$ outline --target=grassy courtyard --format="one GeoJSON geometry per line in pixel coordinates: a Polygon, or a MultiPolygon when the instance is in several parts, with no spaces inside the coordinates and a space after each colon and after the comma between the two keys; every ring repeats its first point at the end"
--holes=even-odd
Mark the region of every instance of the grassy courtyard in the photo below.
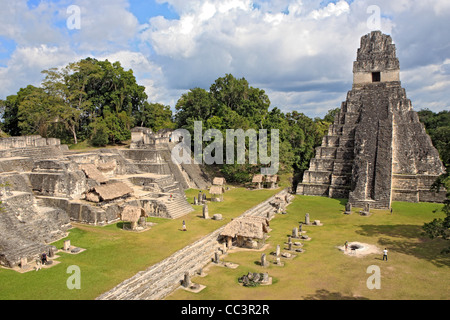
{"type": "MultiPolygon", "coordinates": [[[[63,248],[63,240],[69,239],[73,245],[87,250],[77,255],[61,252],[57,253],[60,257],[54,260],[59,264],[39,271],[30,271],[22,274],[12,270],[0,268],[0,300],[13,299],[27,300],[32,299],[72,300],[81,299],[94,299],[102,293],[107,291],[126,279],[169,256],[173,253],[216,229],[281,190],[266,190],[250,191],[243,188],[231,188],[224,196],[224,202],[208,204],[210,216],[216,213],[222,214],[224,219],[220,221],[202,219],[202,206],[193,206],[195,210],[182,218],[176,220],[149,218],[150,222],[157,223],[150,230],[139,233],[129,232],[122,230],[122,222],[102,227],[74,224],[75,228],[71,229],[68,237],[53,244],[58,248],[63,248]],[[66,282],[71,275],[67,273],[68,266],[77,265],[81,272],[81,289],[68,290],[66,282]],[[181,232],[182,220],[186,221],[188,232],[181,232]]],[[[198,195],[198,190],[186,190],[189,203],[193,203],[193,197],[198,195]]]]}
{"type": "MultiPolygon", "coordinates": [[[[193,277],[193,281],[207,286],[198,294],[177,290],[166,299],[212,300],[269,299],[446,299],[450,298],[450,258],[438,253],[448,244],[439,239],[431,240],[421,236],[421,226],[435,217],[444,215],[439,211],[442,205],[425,203],[415,204],[397,202],[393,204],[394,212],[392,216],[388,211],[377,210],[369,217],[359,216],[356,212],[349,216],[342,214],[346,201],[319,197],[295,196],[295,200],[288,208],[288,214],[276,216],[271,222],[269,245],[264,251],[243,251],[230,254],[224,260],[240,264],[236,270],[215,266],[210,267],[206,277],[193,277]],[[289,260],[284,258],[284,267],[272,265],[265,269],[258,265],[262,252],[266,252],[269,262],[273,259],[270,254],[279,243],[282,249],[293,229],[304,219],[305,213],[310,213],[311,221],[320,219],[324,226],[303,226],[312,240],[304,242],[304,252],[289,260]],[[346,256],[335,247],[343,245],[347,241],[356,241],[375,245],[381,249],[387,247],[389,251],[389,262],[381,261],[382,256],[373,254],[363,257],[346,256]],[[273,285],[251,288],[245,288],[239,285],[237,279],[249,271],[268,272],[273,279],[273,285]],[[381,290],[368,290],[366,280],[371,274],[365,272],[370,265],[378,265],[381,270],[381,290]]],[[[102,227],[78,225],[68,234],[72,244],[87,250],[77,255],[59,253],[58,264],[48,269],[22,273],[0,268],[0,299],[74,299],[93,299],[128,278],[214,230],[280,190],[266,190],[250,191],[243,188],[234,188],[226,192],[224,202],[209,204],[209,214],[222,213],[224,221],[202,220],[200,206],[194,206],[195,211],[184,217],[189,232],[180,232],[182,219],[174,220],[150,218],[156,225],[146,232],[134,233],[123,231],[120,223],[102,227]],[[68,277],[67,268],[73,264],[81,268],[81,290],[68,290],[66,283],[68,277]]],[[[190,203],[199,190],[188,190],[186,193],[190,203]]],[[[53,245],[63,247],[63,239],[53,245]]]]}
{"type": "Polygon", "coordinates": [[[245,251],[229,254],[224,260],[238,264],[238,269],[230,269],[218,266],[211,266],[207,272],[208,276],[192,278],[193,282],[206,285],[204,290],[196,294],[179,289],[166,299],[213,299],[235,300],[256,299],[265,300],[320,299],[448,299],[450,295],[450,257],[440,255],[440,251],[449,244],[439,239],[431,240],[421,236],[421,226],[435,217],[442,215],[439,204],[422,203],[416,204],[397,202],[393,204],[393,214],[383,210],[376,210],[367,218],[355,213],[349,216],[342,214],[346,201],[319,197],[297,196],[295,200],[289,207],[287,215],[278,215],[271,222],[270,237],[267,241],[269,247],[260,252],[245,251]],[[298,227],[299,221],[304,221],[305,213],[310,213],[311,221],[320,220],[324,226],[303,226],[312,240],[303,242],[305,251],[292,259],[282,259],[286,264],[282,267],[273,264],[263,269],[258,263],[263,252],[267,255],[268,261],[275,259],[270,255],[279,243],[282,251],[293,228],[298,227]],[[373,254],[362,257],[345,255],[336,247],[344,245],[345,241],[355,241],[375,245],[381,249],[385,247],[389,250],[389,262],[382,261],[382,254],[373,254]],[[240,286],[236,279],[249,272],[268,272],[273,279],[273,285],[248,288],[240,286]],[[381,276],[381,289],[367,289],[366,281],[372,274],[367,273],[367,268],[372,265],[380,266],[381,276]]]}

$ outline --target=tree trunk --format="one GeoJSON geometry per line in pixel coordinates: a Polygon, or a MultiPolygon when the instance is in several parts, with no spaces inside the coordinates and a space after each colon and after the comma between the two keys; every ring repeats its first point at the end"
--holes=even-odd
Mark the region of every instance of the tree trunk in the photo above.
{"type": "Polygon", "coordinates": [[[74,139],[74,144],[77,144],[77,137],[75,127],[76,126],[72,126],[71,129],[74,139]]]}

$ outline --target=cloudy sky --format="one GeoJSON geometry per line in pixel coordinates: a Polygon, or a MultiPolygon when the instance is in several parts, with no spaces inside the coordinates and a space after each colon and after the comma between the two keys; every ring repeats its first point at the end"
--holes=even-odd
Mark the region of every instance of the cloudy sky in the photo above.
{"type": "Polygon", "coordinates": [[[38,86],[42,79],[41,70],[61,66],[90,56],[101,60],[120,61],[125,68],[133,70],[139,84],[145,86],[150,102],[159,102],[173,107],[182,94],[195,87],[208,89],[215,79],[229,73],[237,77],[245,77],[252,86],[265,90],[271,101],[271,106],[286,112],[296,110],[312,117],[324,115],[330,109],[340,106],[352,84],[352,66],[362,36],[376,29],[391,35],[396,45],[401,68],[401,81],[416,110],[427,108],[436,111],[450,110],[450,0],[336,0],[154,0],[0,0],[0,100],[29,84],[38,86]]]}

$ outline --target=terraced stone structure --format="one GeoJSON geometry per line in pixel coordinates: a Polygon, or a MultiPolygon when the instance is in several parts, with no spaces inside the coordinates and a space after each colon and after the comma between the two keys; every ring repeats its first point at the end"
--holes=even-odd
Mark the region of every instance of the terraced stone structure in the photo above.
{"type": "Polygon", "coordinates": [[[437,193],[429,190],[432,184],[445,170],[438,154],[412,106],[400,81],[400,67],[395,47],[390,36],[375,31],[362,37],[356,60],[353,66],[353,85],[328,131],[310,164],[309,170],[304,172],[303,180],[297,187],[297,194],[334,197],[339,198],[348,198],[351,205],[362,208],[368,202],[371,208],[382,209],[390,208],[392,201],[423,202],[442,202],[445,198],[445,189],[437,193]]]}
{"type": "Polygon", "coordinates": [[[192,165],[187,169],[190,174],[170,161],[170,147],[167,136],[171,131],[165,131],[158,138],[158,143],[151,145],[132,145],[135,149],[102,149],[91,152],[79,152],[69,151],[66,145],[61,145],[59,139],[49,139],[38,136],[11,137],[0,139],[0,234],[0,266],[15,267],[23,260],[32,261],[45,251],[48,253],[52,248],[49,244],[66,236],[72,222],[96,225],[105,225],[119,221],[125,208],[132,206],[138,208],[143,212],[142,216],[152,216],[173,219],[181,217],[194,210],[185,198],[184,189],[206,183],[201,174],[201,169],[192,165]]]}

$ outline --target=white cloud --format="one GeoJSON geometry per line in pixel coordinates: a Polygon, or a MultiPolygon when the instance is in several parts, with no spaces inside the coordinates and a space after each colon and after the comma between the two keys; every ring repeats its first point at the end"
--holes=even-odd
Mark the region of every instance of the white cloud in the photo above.
{"type": "Polygon", "coordinates": [[[347,13],[350,11],[350,7],[346,1],[340,0],[339,2],[335,4],[333,3],[329,3],[325,8],[317,10],[312,11],[309,16],[317,20],[329,17],[335,15],[333,16],[338,16],[342,14],[347,13]]]}
{"type": "MultiPolygon", "coordinates": [[[[159,17],[151,20],[149,29],[142,33],[142,39],[155,49],[157,56],[156,61],[160,64],[170,89],[188,89],[197,86],[207,89],[215,79],[227,73],[246,78],[252,86],[257,86],[269,92],[272,103],[282,109],[307,108],[310,115],[319,115],[329,109],[339,107],[340,103],[328,105],[341,97],[345,99],[346,92],[351,89],[352,69],[361,36],[369,33],[367,8],[372,5],[379,6],[381,14],[381,30],[393,37],[402,68],[409,70],[414,66],[442,62],[450,50],[450,41],[441,29],[429,23],[438,19],[439,23],[449,26],[449,16],[441,13],[448,8],[445,1],[428,2],[418,1],[372,1],[364,0],[349,2],[342,0],[322,6],[320,1],[283,0],[273,1],[221,1],[215,0],[187,2],[169,0],[168,2],[181,17],[177,20],[169,20],[159,17]]],[[[438,82],[427,89],[438,91],[443,90],[445,81],[437,81],[435,73],[429,75],[438,82]]],[[[441,77],[448,79],[447,73],[441,77]]]]}
{"type": "Polygon", "coordinates": [[[14,94],[21,88],[29,84],[39,86],[42,79],[41,71],[47,69],[54,67],[62,67],[71,61],[75,61],[81,58],[68,47],[60,47],[54,46],[40,45],[32,47],[18,47],[12,55],[8,63],[8,67],[0,68],[0,92],[3,97],[14,94]]]}
{"type": "Polygon", "coordinates": [[[147,24],[140,24],[131,10],[127,0],[83,0],[41,1],[36,8],[28,9],[26,0],[11,1],[1,0],[2,4],[0,36],[15,40],[17,47],[9,60],[1,60],[7,66],[0,69],[0,98],[13,94],[21,87],[41,79],[40,70],[81,59],[88,56],[120,61],[123,67],[133,69],[139,84],[145,85],[151,101],[174,105],[181,94],[194,87],[208,88],[218,78],[230,73],[237,77],[245,77],[251,85],[266,90],[274,106],[286,111],[298,110],[312,116],[321,116],[329,109],[338,107],[351,87],[353,62],[362,36],[369,33],[367,8],[372,5],[379,6],[381,14],[381,31],[391,35],[396,45],[402,71],[402,82],[416,109],[424,107],[445,108],[450,96],[450,36],[447,32],[450,28],[450,2],[446,0],[425,1],[421,0],[376,0],[334,1],[324,5],[322,0],[156,0],[168,4],[180,19],[167,19],[161,16],[149,18],[147,24]],[[78,5],[81,9],[81,30],[70,30],[64,28],[68,5],[78,5]]]}

